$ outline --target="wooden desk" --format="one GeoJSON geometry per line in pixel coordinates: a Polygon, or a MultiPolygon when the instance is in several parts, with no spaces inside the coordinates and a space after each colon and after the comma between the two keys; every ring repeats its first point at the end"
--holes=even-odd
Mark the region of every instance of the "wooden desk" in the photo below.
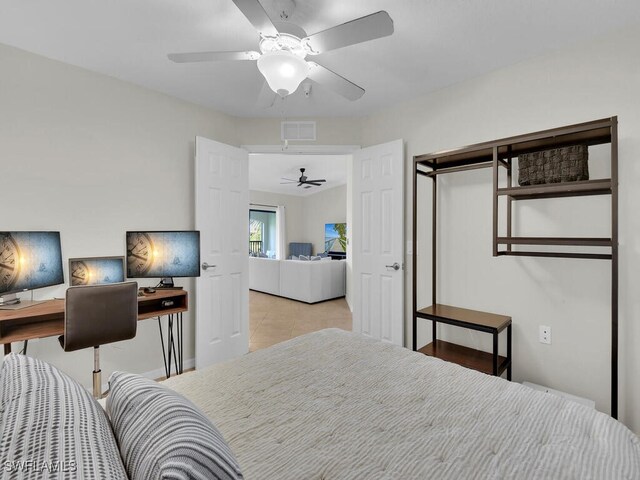
{"type": "MultiPolygon", "coordinates": [[[[182,336],[182,313],[188,311],[188,293],[183,290],[158,290],[154,293],[138,297],[138,321],[157,317],[159,326],[167,376],[170,376],[172,349],[176,364],[176,370],[179,374],[182,370],[183,341],[182,336]],[[169,362],[167,365],[162,328],[159,317],[167,315],[168,321],[167,341],[169,362]],[[174,314],[177,320],[177,353],[175,350],[176,346],[174,342],[173,326],[174,314]],[[161,303],[166,300],[171,300],[175,303],[170,307],[164,308],[161,303]]],[[[0,310],[0,344],[4,344],[4,354],[11,353],[11,343],[16,342],[62,335],[64,331],[64,300],[56,299],[19,310],[0,310]]]]}

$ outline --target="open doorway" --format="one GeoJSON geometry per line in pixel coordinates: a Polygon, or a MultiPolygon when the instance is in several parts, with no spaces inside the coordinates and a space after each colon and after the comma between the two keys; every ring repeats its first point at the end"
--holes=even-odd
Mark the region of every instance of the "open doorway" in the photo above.
{"type": "Polygon", "coordinates": [[[252,154],[249,158],[250,211],[249,220],[250,350],[254,351],[320,329],[334,327],[352,331],[352,314],[347,300],[348,294],[347,270],[349,261],[348,234],[350,211],[349,191],[351,155],[252,154]]]}
{"type": "MultiPolygon", "coordinates": [[[[251,278],[270,278],[251,275],[251,265],[274,266],[273,259],[249,258],[249,154],[251,147],[239,148],[196,136],[196,186],[194,194],[197,228],[201,233],[202,244],[207,246],[201,253],[201,275],[196,281],[196,364],[198,368],[241,355],[248,351],[250,334],[254,334],[258,323],[267,325],[258,313],[261,308],[266,314],[270,307],[254,305],[254,321],[249,325],[249,286],[251,278]]],[[[404,236],[404,178],[403,141],[399,139],[385,144],[331,152],[337,154],[351,153],[351,161],[347,165],[346,211],[347,257],[343,262],[352,269],[351,280],[352,288],[345,287],[347,298],[351,295],[353,332],[399,345],[403,343],[404,307],[404,236]]],[[[312,297],[319,296],[325,299],[340,298],[343,294],[328,292],[301,279],[316,279],[308,272],[298,280],[284,283],[295,291],[301,288],[312,298],[306,302],[311,304],[320,301],[312,297]]],[[[278,330],[290,336],[302,330],[302,322],[296,327],[300,303],[288,303],[284,306],[272,307],[292,317],[295,324],[278,325],[278,330]]],[[[292,268],[296,265],[339,265],[335,260],[317,261],[283,261],[278,265],[292,268]]],[[[264,341],[254,338],[254,346],[277,343],[283,340],[263,337],[264,341]]],[[[326,327],[326,322],[336,311],[329,309],[314,329],[326,327]]],[[[335,281],[321,283],[333,290],[345,277],[337,275],[335,281]]],[[[273,288],[280,285],[280,270],[271,270],[279,279],[268,283],[273,288]]],[[[287,231],[289,227],[281,222],[277,231],[287,231]]],[[[305,200],[295,199],[291,204],[298,206],[305,200]]],[[[289,215],[275,215],[284,221],[289,215]]],[[[346,284],[350,284],[348,268],[346,284]]],[[[280,209],[277,202],[269,204],[280,209]]],[[[288,292],[285,297],[296,297],[288,292]]],[[[270,162],[260,166],[271,167],[270,162]]],[[[328,244],[322,237],[321,244],[328,244]]],[[[278,250],[285,253],[287,247],[278,250]]]]}

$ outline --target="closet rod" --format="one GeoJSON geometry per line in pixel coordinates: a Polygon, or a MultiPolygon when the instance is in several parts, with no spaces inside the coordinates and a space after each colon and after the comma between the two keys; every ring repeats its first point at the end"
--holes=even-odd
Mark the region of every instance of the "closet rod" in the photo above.
{"type": "Polygon", "coordinates": [[[482,163],[467,165],[444,168],[440,170],[434,170],[430,172],[426,173],[426,176],[433,177],[441,174],[458,172],[463,171],[479,169],[492,167],[492,162],[486,162],[482,163]]]}

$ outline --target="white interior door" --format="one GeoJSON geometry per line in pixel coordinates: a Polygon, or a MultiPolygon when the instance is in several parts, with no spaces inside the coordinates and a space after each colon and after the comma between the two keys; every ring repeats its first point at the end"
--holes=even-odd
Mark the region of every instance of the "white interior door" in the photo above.
{"type": "Polygon", "coordinates": [[[404,252],[404,174],[403,141],[397,140],[392,142],[362,149],[353,153],[353,217],[352,221],[353,287],[353,331],[398,345],[403,345],[404,315],[404,274],[403,270],[404,252]]]}
{"type": "Polygon", "coordinates": [[[249,198],[248,175],[248,153],[244,150],[196,136],[195,201],[196,228],[201,231],[201,274],[196,283],[196,368],[202,368],[215,363],[237,357],[248,352],[249,343],[248,304],[248,220],[249,198]]]}

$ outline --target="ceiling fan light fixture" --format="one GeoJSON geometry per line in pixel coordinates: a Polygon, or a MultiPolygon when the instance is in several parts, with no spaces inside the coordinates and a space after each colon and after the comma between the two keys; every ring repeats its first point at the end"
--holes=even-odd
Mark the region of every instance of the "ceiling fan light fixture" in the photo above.
{"type": "Polygon", "coordinates": [[[299,56],[285,50],[273,51],[264,53],[257,61],[258,69],[265,78],[270,88],[281,96],[284,97],[296,91],[303,80],[306,79],[309,73],[309,66],[305,60],[299,56]]]}

